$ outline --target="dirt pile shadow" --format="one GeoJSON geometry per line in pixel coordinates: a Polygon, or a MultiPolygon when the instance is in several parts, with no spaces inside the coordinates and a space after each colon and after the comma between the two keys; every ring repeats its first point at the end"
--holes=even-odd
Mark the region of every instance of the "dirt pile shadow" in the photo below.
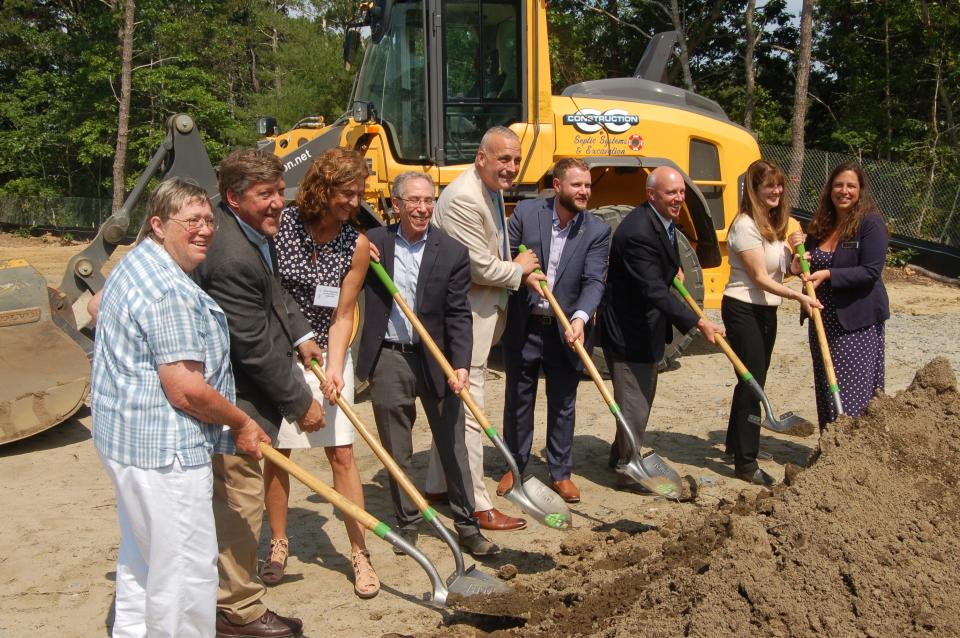
{"type": "Polygon", "coordinates": [[[504,629],[469,622],[469,616],[451,614],[446,625],[427,635],[490,636],[697,636],[746,635],[787,636],[895,636],[960,634],[960,563],[957,474],[960,463],[960,400],[954,373],[945,359],[937,358],[919,371],[910,387],[894,397],[877,396],[860,419],[843,417],[823,433],[820,450],[807,468],[789,467],[786,481],[771,492],[757,488],[742,491],[736,501],[722,501],[655,529],[640,524],[615,526],[607,531],[577,531],[563,538],[554,570],[521,581],[512,594],[462,601],[465,610],[522,618],[521,626],[504,629]]]}

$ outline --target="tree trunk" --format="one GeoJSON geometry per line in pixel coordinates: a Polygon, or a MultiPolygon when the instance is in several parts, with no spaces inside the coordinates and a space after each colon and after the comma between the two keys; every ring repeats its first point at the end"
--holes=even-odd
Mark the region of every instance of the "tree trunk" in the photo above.
{"type": "Polygon", "coordinates": [[[804,163],[805,123],[807,108],[807,97],[811,60],[812,38],[812,14],[815,0],[803,0],[801,12],[800,39],[800,45],[797,63],[796,80],[791,142],[791,159],[788,173],[789,193],[790,202],[797,204],[799,195],[804,163]]]}
{"type": "Polygon", "coordinates": [[[113,165],[113,190],[112,213],[118,212],[122,206],[125,198],[125,164],[129,133],[129,117],[131,97],[131,83],[133,48],[134,17],[135,5],[134,0],[124,0],[123,21],[118,31],[118,36],[121,43],[121,69],[120,76],[121,82],[118,112],[117,140],[113,165]]]}
{"type": "Polygon", "coordinates": [[[671,18],[674,28],[678,34],[678,40],[680,47],[680,58],[685,87],[690,91],[695,91],[695,87],[690,69],[688,43],[686,31],[680,17],[678,0],[671,0],[671,18]]]}
{"type": "Polygon", "coordinates": [[[752,129],[752,122],[755,105],[755,48],[758,40],[754,23],[756,0],[748,0],[745,18],[746,26],[746,46],[744,55],[745,73],[744,126],[748,129],[752,129]]]}

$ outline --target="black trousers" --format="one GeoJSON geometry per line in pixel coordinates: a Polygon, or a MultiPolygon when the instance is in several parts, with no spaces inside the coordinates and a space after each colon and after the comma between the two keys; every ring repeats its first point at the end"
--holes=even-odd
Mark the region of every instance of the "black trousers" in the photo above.
{"type": "MultiPolygon", "coordinates": [[[[747,303],[724,295],[721,306],[722,318],[728,340],[732,348],[762,388],[765,384],[765,380],[776,338],[777,326],[777,307],[747,303]]],[[[741,379],[735,388],[731,405],[726,441],[727,450],[733,453],[737,473],[752,473],[758,468],[757,455],[759,448],[760,426],[747,421],[750,415],[760,416],[760,401],[741,379]]]]}
{"type": "MultiPolygon", "coordinates": [[[[433,396],[426,382],[422,357],[429,355],[422,350],[407,355],[384,347],[370,378],[370,393],[373,410],[381,443],[407,476],[410,476],[412,461],[412,429],[416,416],[415,398],[419,397],[430,427],[446,479],[455,527],[462,538],[479,533],[479,528],[472,516],[474,510],[473,491],[464,436],[465,431],[464,406],[460,398],[450,391],[442,397],[433,396]]],[[[389,482],[391,495],[399,528],[414,528],[422,518],[421,513],[392,477],[389,482]]]]}

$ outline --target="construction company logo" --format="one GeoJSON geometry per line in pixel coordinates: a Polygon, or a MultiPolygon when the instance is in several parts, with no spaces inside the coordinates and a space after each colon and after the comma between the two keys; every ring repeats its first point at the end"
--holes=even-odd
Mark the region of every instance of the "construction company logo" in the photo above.
{"type": "Polygon", "coordinates": [[[631,114],[622,109],[609,109],[602,112],[596,109],[579,109],[576,113],[563,115],[563,125],[571,125],[579,132],[588,134],[597,132],[602,128],[613,134],[622,134],[639,123],[639,116],[631,114]]]}
{"type": "Polygon", "coordinates": [[[638,134],[634,134],[629,137],[628,144],[631,150],[635,151],[639,151],[643,147],[644,141],[642,137],[638,134]]]}
{"type": "Polygon", "coordinates": [[[304,162],[313,158],[309,150],[305,150],[297,156],[291,160],[286,161],[284,164],[284,170],[288,171],[304,162]]]}

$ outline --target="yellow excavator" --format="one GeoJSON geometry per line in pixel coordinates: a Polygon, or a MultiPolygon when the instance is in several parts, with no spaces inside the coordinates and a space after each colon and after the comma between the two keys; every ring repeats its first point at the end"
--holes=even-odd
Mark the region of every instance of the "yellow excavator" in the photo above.
{"type": "MultiPolygon", "coordinates": [[[[553,164],[562,157],[581,157],[591,168],[593,187],[591,206],[613,227],[645,197],[645,176],[657,166],[673,166],[685,177],[687,193],[679,240],[688,290],[704,306],[717,308],[728,274],[725,246],[726,232],[736,212],[746,167],[761,156],[753,134],[732,121],[714,101],[664,82],[675,43],[675,33],[654,35],[631,77],[585,81],[552,95],[545,0],[365,0],[360,6],[361,21],[345,35],[345,60],[354,62],[361,28],[369,28],[370,35],[345,115],[328,124],[319,117],[307,117],[287,132],[280,132],[273,117],[258,119],[259,146],[282,157],[290,200],[314,158],[328,148],[342,146],[360,150],[372,170],[366,185],[361,222],[368,227],[390,221],[389,190],[395,176],[410,169],[428,172],[441,189],[472,164],[483,133],[494,124],[511,127],[522,139],[523,163],[513,188],[505,194],[508,212],[521,200],[548,195],[553,164]]],[[[119,212],[106,221],[91,245],[71,260],[59,289],[49,291],[28,265],[0,262],[0,338],[3,375],[15,381],[0,383],[0,444],[28,436],[69,417],[84,402],[89,376],[90,340],[78,331],[68,308],[86,291],[97,292],[104,282],[101,268],[127,231],[130,211],[154,175],[192,177],[217,200],[216,176],[193,119],[182,113],[169,119],[167,135],[119,212]],[[39,362],[29,346],[40,341],[60,344],[56,355],[39,362]]],[[[662,364],[673,362],[691,338],[680,334],[662,364]]]]}

